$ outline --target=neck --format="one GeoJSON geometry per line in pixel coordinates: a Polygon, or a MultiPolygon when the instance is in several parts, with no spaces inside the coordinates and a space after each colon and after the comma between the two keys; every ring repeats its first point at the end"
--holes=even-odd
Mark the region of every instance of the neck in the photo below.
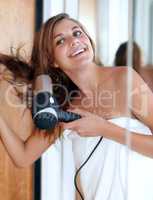
{"type": "Polygon", "coordinates": [[[93,64],[85,67],[82,67],[82,70],[75,71],[75,74],[73,70],[73,72],[66,72],[66,73],[70,78],[78,87],[85,96],[89,97],[90,95],[90,98],[97,88],[99,84],[99,67],[95,64],[93,64]]]}

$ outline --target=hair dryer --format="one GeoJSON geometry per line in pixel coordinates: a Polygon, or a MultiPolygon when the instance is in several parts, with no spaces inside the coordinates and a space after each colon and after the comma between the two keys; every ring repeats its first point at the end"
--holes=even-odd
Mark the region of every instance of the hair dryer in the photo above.
{"type": "Polygon", "coordinates": [[[64,110],[59,109],[59,107],[56,100],[52,94],[53,93],[52,86],[52,82],[50,77],[48,76],[50,75],[40,75],[36,78],[35,85],[35,91],[33,99],[33,107],[32,105],[33,119],[35,124],[39,129],[43,129],[47,130],[52,129],[55,127],[58,122],[69,122],[80,118],[81,116],[75,113],[63,111],[64,110]]]}

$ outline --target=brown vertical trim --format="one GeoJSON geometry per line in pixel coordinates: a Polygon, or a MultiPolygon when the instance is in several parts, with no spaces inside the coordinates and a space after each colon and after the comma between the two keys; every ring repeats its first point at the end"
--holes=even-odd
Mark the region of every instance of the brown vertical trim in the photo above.
{"type": "MultiPolygon", "coordinates": [[[[41,200],[41,159],[40,159],[36,161],[34,167],[34,200],[41,200]]],[[[36,0],[35,3],[35,31],[38,31],[40,28],[42,24],[43,20],[43,1],[41,0],[36,0]]]]}

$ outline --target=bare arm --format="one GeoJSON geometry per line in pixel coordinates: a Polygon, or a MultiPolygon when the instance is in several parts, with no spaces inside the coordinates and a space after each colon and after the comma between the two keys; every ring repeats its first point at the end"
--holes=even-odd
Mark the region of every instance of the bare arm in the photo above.
{"type": "MultiPolygon", "coordinates": [[[[75,130],[79,134],[82,136],[103,136],[106,138],[113,140],[122,144],[126,144],[127,143],[126,138],[126,129],[116,125],[94,114],[79,109],[71,110],[71,111],[82,115],[82,118],[73,122],[67,123],[63,123],[63,127],[66,129],[70,129],[75,130]]],[[[136,117],[153,131],[153,95],[151,91],[137,73],[133,72],[133,79],[134,81],[132,91],[132,103],[131,108],[130,108],[132,112],[136,117]]],[[[142,154],[153,158],[153,136],[151,135],[143,135],[139,133],[133,132],[132,132],[130,139],[131,145],[130,147],[137,152],[141,153],[142,154]]]]}
{"type": "MultiPolygon", "coordinates": [[[[25,141],[31,134],[32,131],[34,127],[30,109],[27,109],[27,106],[25,101],[22,100],[25,98],[21,98],[18,96],[18,92],[15,86],[11,84],[4,80],[3,79],[0,83],[0,114],[5,121],[9,126],[13,132],[17,135],[23,140],[25,141]]],[[[22,88],[19,88],[25,92],[26,92],[26,86],[22,88]]]]}
{"type": "Polygon", "coordinates": [[[34,129],[33,121],[32,119],[31,112],[26,106],[22,100],[23,99],[19,98],[16,90],[14,86],[3,80],[0,84],[0,104],[1,102],[0,111],[0,137],[8,153],[12,159],[15,164],[20,167],[24,167],[29,165],[39,158],[42,153],[53,143],[58,134],[58,132],[53,135],[49,140],[49,137],[44,135],[43,131],[35,130],[34,129]]]}
{"type": "Polygon", "coordinates": [[[50,139],[46,136],[44,136],[44,131],[36,130],[35,129],[35,133],[30,136],[24,143],[22,139],[15,134],[13,132],[6,123],[2,117],[0,117],[0,135],[3,143],[7,151],[15,164],[19,167],[25,167],[30,165],[39,158],[44,151],[52,144],[53,144],[55,140],[58,136],[58,130],[57,132],[51,135],[50,139]]]}
{"type": "MultiPolygon", "coordinates": [[[[153,158],[153,136],[151,135],[144,135],[139,133],[133,132],[131,132],[130,137],[130,148],[135,151],[146,156],[153,158]]],[[[103,127],[99,127],[99,131],[101,128],[101,132],[103,136],[107,138],[115,141],[120,143],[121,144],[127,144],[126,133],[126,129],[124,128],[122,128],[112,123],[105,120],[104,122],[103,120],[103,127]]]]}

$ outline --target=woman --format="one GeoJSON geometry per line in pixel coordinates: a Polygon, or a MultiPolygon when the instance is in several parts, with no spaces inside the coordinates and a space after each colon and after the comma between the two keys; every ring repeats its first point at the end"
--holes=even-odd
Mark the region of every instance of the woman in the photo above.
{"type": "MultiPolygon", "coordinates": [[[[115,66],[127,66],[127,56],[128,42],[125,42],[121,44],[120,45],[117,50],[115,55],[115,59],[114,62],[115,66]]],[[[133,42],[132,45],[132,50],[133,54],[132,65],[134,70],[139,73],[142,66],[142,54],[141,50],[139,46],[136,42],[133,42]]]]}
{"type": "MultiPolygon", "coordinates": [[[[153,92],[153,69],[152,65],[148,64],[149,65],[143,65],[143,61],[141,48],[139,46],[136,42],[133,42],[132,49],[133,56],[132,57],[132,66],[135,71],[140,74],[140,75],[150,88],[153,92]]],[[[115,66],[127,66],[127,54],[128,42],[123,42],[118,48],[116,52],[114,62],[115,66]]]]}
{"type": "MultiPolygon", "coordinates": [[[[95,55],[92,41],[80,23],[65,14],[60,14],[49,19],[42,27],[36,38],[32,55],[31,64],[36,70],[36,74],[49,73],[55,86],[54,91],[59,102],[62,107],[81,115],[81,119],[68,123],[63,123],[59,124],[65,129],[63,136],[64,144],[72,148],[72,153],[66,152],[62,159],[68,158],[68,162],[63,167],[63,188],[58,189],[63,191],[61,199],[75,199],[75,195],[73,183],[73,177],[76,169],[83,165],[79,174],[75,178],[77,190],[77,199],[100,200],[103,199],[115,200],[113,199],[121,200],[126,199],[131,200],[135,199],[144,200],[144,199],[151,200],[152,194],[151,182],[153,177],[152,173],[153,161],[153,137],[151,131],[153,128],[153,94],[144,82],[135,71],[131,71],[133,77],[132,90],[130,94],[132,100],[129,108],[127,98],[127,86],[126,82],[128,70],[126,67],[99,67],[95,62],[95,55]],[[90,158],[86,160],[96,145],[96,149],[90,158]],[[71,178],[65,177],[66,170],[71,174],[71,178]],[[130,143],[127,135],[127,128],[130,133],[130,143]],[[132,150],[128,150],[126,146],[127,141],[132,150]],[[63,85],[67,88],[68,92],[63,92],[63,85]],[[132,112],[129,116],[128,108],[132,112]],[[142,170],[146,172],[144,177],[142,170]],[[70,154],[73,158],[68,157],[70,154]]],[[[50,140],[42,134],[37,134],[37,130],[25,143],[21,142],[19,138],[14,136],[2,117],[0,119],[1,137],[6,148],[16,165],[23,167],[33,163],[51,144],[53,144],[58,136],[56,131],[50,135],[50,140]]]]}

